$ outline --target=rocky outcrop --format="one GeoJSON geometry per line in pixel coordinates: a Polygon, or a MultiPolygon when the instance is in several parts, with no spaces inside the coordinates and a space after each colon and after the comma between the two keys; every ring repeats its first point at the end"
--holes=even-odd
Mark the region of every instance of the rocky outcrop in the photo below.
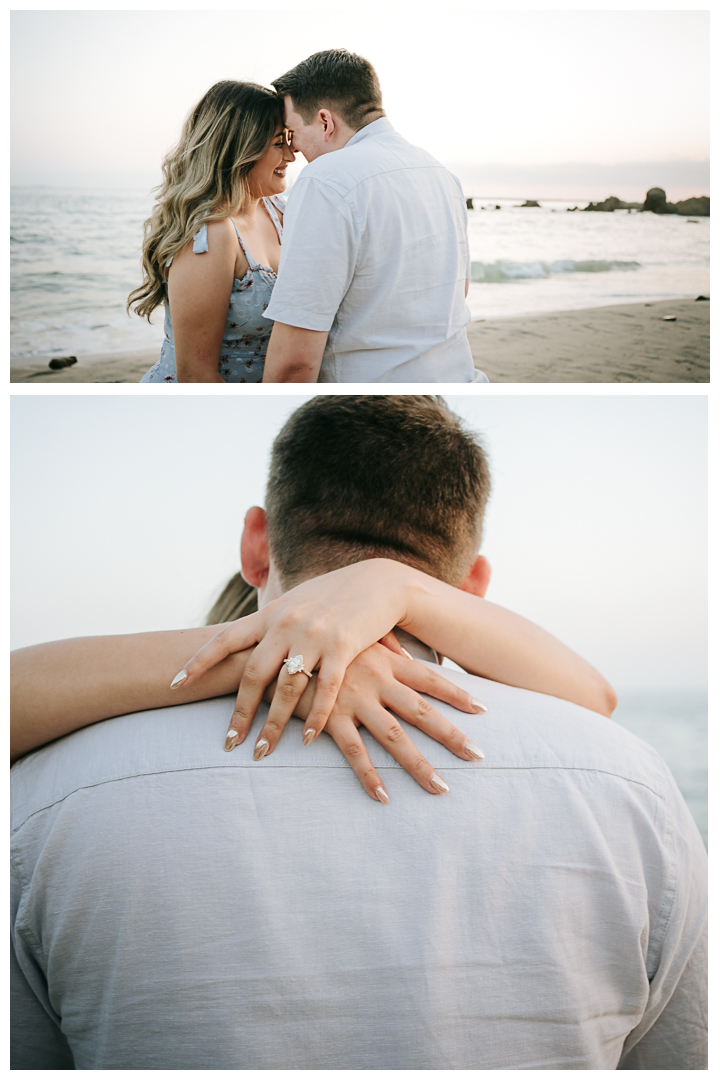
{"type": "Polygon", "coordinates": [[[466,208],[469,210],[474,210],[473,197],[469,197],[467,198],[466,199],[466,208]]]}
{"type": "Polygon", "coordinates": [[[642,210],[660,214],[677,213],[674,204],[668,203],[665,190],[661,188],[652,188],[647,191],[645,200],[642,210]]]}
{"type": "Polygon", "coordinates": [[[621,200],[615,196],[611,196],[602,202],[594,203],[590,203],[583,209],[587,211],[612,212],[616,210],[628,210],[632,209],[639,210],[643,208],[643,204],[632,202],[628,203],[621,200]]]}
{"type": "Polygon", "coordinates": [[[677,213],[684,215],[697,217],[704,216],[710,216],[710,199],[707,195],[700,197],[694,197],[684,200],[678,201],[675,205],[677,213]]]}
{"type": "Polygon", "coordinates": [[[708,196],[696,197],[680,201],[676,204],[668,202],[665,190],[661,188],[652,188],[647,191],[644,203],[632,202],[625,202],[614,196],[610,196],[605,201],[595,203],[591,202],[583,209],[587,211],[612,212],[616,210],[634,210],[650,212],[658,214],[679,214],[689,216],[710,216],[710,201],[708,196]]]}
{"type": "Polygon", "coordinates": [[[661,214],[678,214],[686,216],[710,216],[710,200],[708,196],[696,197],[680,201],[674,204],[667,201],[666,192],[661,188],[652,188],[647,193],[643,210],[661,214]]]}
{"type": "Polygon", "coordinates": [[[521,208],[539,208],[540,206],[539,202],[535,200],[527,200],[522,204],[517,204],[521,208]]]}

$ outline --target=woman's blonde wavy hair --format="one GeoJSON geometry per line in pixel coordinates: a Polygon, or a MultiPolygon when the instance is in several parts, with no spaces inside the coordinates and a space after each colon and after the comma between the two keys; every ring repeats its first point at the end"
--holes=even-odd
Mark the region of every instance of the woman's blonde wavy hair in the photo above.
{"type": "Polygon", "coordinates": [[[258,610],[258,602],[257,589],[245,581],[241,573],[237,572],[227,583],[206,618],[205,625],[209,626],[232,621],[253,613],[258,610]]]}
{"type": "Polygon", "coordinates": [[[164,179],[156,189],[156,201],[151,217],[145,222],[142,253],[143,283],[128,296],[127,307],[146,319],[165,300],[164,285],[168,259],[185,246],[204,222],[220,220],[242,211],[251,197],[248,176],[254,165],[268,150],[279,125],[284,124],[282,100],[276,93],[256,84],[226,80],[213,85],[186,118],[178,144],[164,159],[162,167],[164,179]]]}

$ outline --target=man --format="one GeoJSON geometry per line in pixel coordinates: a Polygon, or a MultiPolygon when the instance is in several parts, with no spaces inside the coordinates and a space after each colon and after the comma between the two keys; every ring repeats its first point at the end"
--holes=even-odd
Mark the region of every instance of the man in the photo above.
{"type": "Polygon", "coordinates": [[[264,382],[376,382],[419,383],[488,381],[475,369],[465,328],[471,317],[465,302],[470,272],[466,206],[460,182],[427,153],[405,142],[385,117],[378,78],[370,62],[344,50],[329,50],[310,57],[272,84],[285,101],[285,116],[293,150],[300,151],[309,162],[291,190],[284,222],[283,249],[278,280],[265,317],[276,320],[266,356],[264,382]]]}
{"type": "MultiPolygon", "coordinates": [[[[704,1068],[705,854],[699,834],[664,762],[649,748],[609,720],[565,701],[446,671],[489,706],[482,719],[437,706],[485,748],[484,762],[464,762],[416,731],[412,739],[448,782],[451,794],[431,798],[369,737],[371,757],[393,798],[387,806],[368,800],[334,744],[324,735],[303,748],[298,724],[288,728],[271,756],[253,761],[253,735],[228,755],[221,748],[233,702],[227,698],[120,717],[62,739],[15,766],[13,816],[15,1068],[152,1069],[527,1069],[704,1068]]],[[[487,489],[482,452],[442,403],[430,399],[320,396],[296,410],[274,444],[265,533],[256,523],[243,542],[243,566],[265,603],[268,582],[308,575],[384,550],[443,571],[453,556],[463,558],[468,524],[479,532],[487,489]],[[293,529],[277,510],[294,503],[293,529]],[[396,470],[388,482],[388,460],[417,465],[396,470]],[[312,486],[315,504],[299,505],[312,486]]],[[[432,665],[433,657],[420,642],[408,642],[417,658],[432,665]]]]}

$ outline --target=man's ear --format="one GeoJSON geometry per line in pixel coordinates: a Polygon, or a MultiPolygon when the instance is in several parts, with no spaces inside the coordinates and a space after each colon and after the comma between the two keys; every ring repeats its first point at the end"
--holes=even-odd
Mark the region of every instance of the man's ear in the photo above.
{"type": "Polygon", "coordinates": [[[460,587],[462,590],[482,598],[484,597],[489,584],[491,573],[491,568],[489,562],[484,556],[478,555],[475,559],[468,574],[460,587]]]}
{"type": "Polygon", "coordinates": [[[335,130],[336,126],[332,113],[326,109],[320,109],[319,114],[320,120],[324,127],[324,141],[328,141],[335,130]]]}
{"type": "Polygon", "coordinates": [[[266,583],[269,570],[269,555],[267,541],[266,516],[265,512],[262,508],[255,506],[249,509],[245,516],[240,548],[242,574],[247,582],[256,587],[262,587],[266,583]]]}

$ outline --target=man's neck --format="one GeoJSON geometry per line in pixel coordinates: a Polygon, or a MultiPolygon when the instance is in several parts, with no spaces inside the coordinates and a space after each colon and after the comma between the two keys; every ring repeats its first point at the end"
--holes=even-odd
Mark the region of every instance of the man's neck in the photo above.
{"type": "Polygon", "coordinates": [[[340,137],[336,137],[332,146],[328,147],[325,153],[330,153],[343,148],[350,142],[355,135],[375,121],[385,116],[384,110],[375,110],[365,118],[358,128],[354,129],[349,127],[344,121],[341,121],[342,127],[338,126],[336,129],[340,137]]]}
{"type": "Polygon", "coordinates": [[[380,109],[376,109],[367,115],[357,129],[356,133],[366,127],[370,124],[381,118],[385,118],[386,114],[384,110],[380,109]]]}

